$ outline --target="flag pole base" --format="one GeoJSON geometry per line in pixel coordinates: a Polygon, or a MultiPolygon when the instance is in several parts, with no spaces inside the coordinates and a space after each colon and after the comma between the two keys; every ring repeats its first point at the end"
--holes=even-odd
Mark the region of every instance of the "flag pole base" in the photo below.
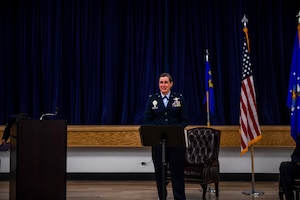
{"type": "MultiPolygon", "coordinates": [[[[216,189],[208,187],[206,191],[212,193],[216,193],[216,189]]],[[[203,192],[202,191],[204,190],[199,189],[199,191],[203,192]]]]}
{"type": "Polygon", "coordinates": [[[242,192],[243,194],[247,195],[256,196],[254,197],[260,196],[264,194],[264,192],[260,191],[246,191],[242,192]]]}
{"type": "Polygon", "coordinates": [[[209,188],[208,191],[208,192],[212,193],[216,193],[216,189],[209,188]]]}

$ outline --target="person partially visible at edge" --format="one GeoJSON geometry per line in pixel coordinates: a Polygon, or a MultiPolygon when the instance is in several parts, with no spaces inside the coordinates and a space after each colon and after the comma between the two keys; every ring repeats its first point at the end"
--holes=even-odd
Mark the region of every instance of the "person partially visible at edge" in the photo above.
{"type": "Polygon", "coordinates": [[[10,136],[10,129],[15,121],[16,117],[17,116],[11,116],[9,119],[9,120],[4,129],[3,135],[2,136],[1,145],[6,145],[6,143],[10,136]]]}
{"type": "Polygon", "coordinates": [[[6,145],[8,138],[9,140],[10,134],[10,129],[13,125],[17,119],[28,119],[28,117],[26,113],[22,113],[18,114],[12,114],[9,119],[8,122],[5,127],[2,137],[1,141],[1,145],[6,145]]]}
{"type": "Polygon", "coordinates": [[[300,178],[300,135],[298,135],[297,138],[296,147],[291,155],[291,161],[283,162],[281,164],[279,169],[280,173],[280,185],[281,185],[286,198],[286,200],[294,200],[293,186],[295,177],[296,178],[300,178]]]}
{"type": "Polygon", "coordinates": [[[10,126],[9,128],[7,123],[3,133],[1,141],[1,145],[6,145],[6,143],[8,139],[10,136],[10,126]]]}
{"type": "MultiPolygon", "coordinates": [[[[171,89],[173,85],[173,81],[171,75],[168,73],[162,73],[159,78],[158,84],[160,92],[150,95],[147,101],[145,110],[144,114],[144,118],[143,125],[179,125],[185,128],[188,124],[189,121],[188,116],[188,112],[186,104],[183,95],[173,92],[171,89]],[[163,104],[165,100],[166,105],[163,104]]],[[[166,147],[165,151],[166,155],[165,159],[169,165],[171,174],[173,194],[175,200],[186,200],[185,192],[184,171],[185,147],[166,147]]],[[[152,146],[152,158],[153,160],[157,187],[159,199],[163,199],[162,194],[162,150],[161,146],[152,146]]],[[[167,190],[165,186],[165,194],[167,194],[167,190]]]]}

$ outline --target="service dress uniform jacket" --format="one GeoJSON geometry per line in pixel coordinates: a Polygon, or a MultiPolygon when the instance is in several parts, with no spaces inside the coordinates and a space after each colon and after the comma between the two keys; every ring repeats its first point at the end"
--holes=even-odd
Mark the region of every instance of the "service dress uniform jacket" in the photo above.
{"type": "Polygon", "coordinates": [[[186,105],[184,99],[183,95],[181,94],[172,93],[172,90],[168,101],[167,107],[164,106],[163,99],[160,93],[155,93],[157,94],[150,95],[147,101],[146,107],[144,115],[144,124],[147,125],[179,125],[185,128],[188,124],[188,113],[186,105]]]}

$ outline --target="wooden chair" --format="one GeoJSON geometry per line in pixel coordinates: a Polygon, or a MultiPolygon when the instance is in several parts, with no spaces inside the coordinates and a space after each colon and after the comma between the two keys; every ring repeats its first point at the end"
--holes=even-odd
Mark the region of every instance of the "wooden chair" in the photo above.
{"type": "MultiPolygon", "coordinates": [[[[214,183],[215,187],[215,194],[217,198],[219,195],[219,167],[219,159],[220,141],[221,131],[212,128],[206,127],[198,127],[187,130],[187,136],[188,146],[186,150],[185,161],[185,167],[184,171],[185,177],[185,181],[189,183],[196,183],[201,185],[203,192],[202,199],[205,200],[206,198],[206,194],[209,184],[214,183]]],[[[170,171],[167,169],[167,181],[170,181],[171,179],[170,171]]]]}

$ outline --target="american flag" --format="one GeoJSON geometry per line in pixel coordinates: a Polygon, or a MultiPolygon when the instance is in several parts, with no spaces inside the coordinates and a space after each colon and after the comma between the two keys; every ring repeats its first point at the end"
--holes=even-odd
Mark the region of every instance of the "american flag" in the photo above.
{"type": "Polygon", "coordinates": [[[295,38],[292,59],[290,76],[289,87],[287,102],[287,106],[290,108],[291,112],[291,135],[295,142],[299,142],[296,137],[300,134],[300,107],[299,109],[300,103],[300,51],[300,24],[298,24],[297,31],[295,38]]]}
{"type": "Polygon", "coordinates": [[[262,138],[261,133],[259,122],[258,119],[256,101],[256,96],[253,78],[253,74],[251,66],[250,53],[249,40],[248,35],[248,31],[247,27],[244,27],[243,30],[245,34],[243,44],[242,67],[242,81],[241,85],[240,104],[240,123],[241,145],[241,156],[249,150],[247,148],[262,138]]]}

